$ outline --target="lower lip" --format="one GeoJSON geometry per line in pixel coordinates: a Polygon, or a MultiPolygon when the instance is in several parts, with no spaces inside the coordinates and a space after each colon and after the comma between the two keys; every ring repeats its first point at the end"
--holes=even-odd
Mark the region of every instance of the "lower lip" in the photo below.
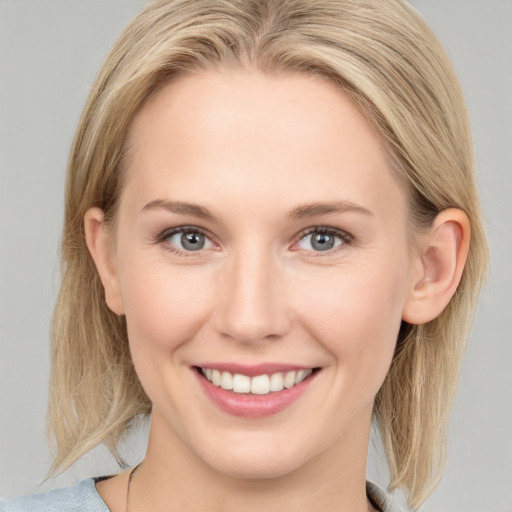
{"type": "Polygon", "coordinates": [[[203,376],[199,371],[195,371],[198,379],[207,396],[223,411],[235,416],[251,418],[258,418],[270,416],[278,413],[291,405],[299,399],[306,391],[319,371],[315,371],[303,381],[291,388],[276,392],[272,392],[264,395],[237,393],[223,389],[214,385],[203,376]]]}

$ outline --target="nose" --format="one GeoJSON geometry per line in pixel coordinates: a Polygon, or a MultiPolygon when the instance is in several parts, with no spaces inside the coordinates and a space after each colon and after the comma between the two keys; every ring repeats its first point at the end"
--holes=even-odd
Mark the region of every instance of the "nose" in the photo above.
{"type": "Polygon", "coordinates": [[[218,333],[231,339],[243,343],[249,343],[274,340],[284,336],[290,329],[290,315],[286,302],[285,280],[279,262],[264,250],[253,249],[231,257],[223,269],[221,281],[219,285],[218,298],[215,314],[215,326],[218,333]]]}

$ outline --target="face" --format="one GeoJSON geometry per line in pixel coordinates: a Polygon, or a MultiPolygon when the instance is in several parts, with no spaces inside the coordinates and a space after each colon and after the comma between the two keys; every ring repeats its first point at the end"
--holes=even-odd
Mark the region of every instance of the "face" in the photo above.
{"type": "Polygon", "coordinates": [[[389,369],[401,320],[417,266],[408,241],[406,188],[392,175],[384,146],[375,130],[341,90],[319,78],[305,75],[264,76],[256,73],[205,73],[179,77],[154,96],[138,114],[130,130],[130,147],[111,263],[110,283],[117,293],[110,307],[126,317],[131,351],[138,376],[153,404],[154,435],[167,439],[219,473],[258,478],[283,475],[336,452],[349,457],[366,448],[374,398],[389,369]]]}

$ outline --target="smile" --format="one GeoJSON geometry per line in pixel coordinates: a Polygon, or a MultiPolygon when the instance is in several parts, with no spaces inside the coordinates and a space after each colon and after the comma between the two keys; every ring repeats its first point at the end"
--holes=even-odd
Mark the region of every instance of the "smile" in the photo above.
{"type": "Polygon", "coordinates": [[[209,400],[223,411],[231,415],[255,419],[274,415],[286,409],[298,400],[313,384],[317,376],[321,372],[321,368],[310,368],[297,366],[276,364],[266,364],[251,366],[216,363],[214,364],[203,364],[194,367],[200,386],[209,400]]]}
{"type": "Polygon", "coordinates": [[[278,392],[284,389],[289,389],[300,383],[310,376],[314,369],[301,370],[258,375],[252,377],[239,373],[233,373],[216,369],[204,368],[200,368],[202,373],[212,384],[225,390],[229,390],[235,393],[248,394],[265,395],[274,392],[278,392]]]}

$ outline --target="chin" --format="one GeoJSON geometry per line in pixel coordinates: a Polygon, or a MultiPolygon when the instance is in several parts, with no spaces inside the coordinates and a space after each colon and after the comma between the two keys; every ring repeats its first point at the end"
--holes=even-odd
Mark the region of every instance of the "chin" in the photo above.
{"type": "Polygon", "coordinates": [[[283,477],[299,469],[307,461],[304,450],[288,450],[292,446],[281,443],[267,443],[260,440],[237,446],[233,444],[228,448],[216,453],[203,454],[202,460],[216,472],[230,478],[245,479],[251,480],[272,479],[283,477]]]}
{"type": "Polygon", "coordinates": [[[300,465],[292,462],[283,460],[277,461],[252,461],[244,458],[243,460],[236,459],[234,460],[226,460],[221,463],[217,462],[215,466],[211,466],[216,472],[230,478],[249,480],[258,480],[275,479],[283,477],[297,470],[300,465]]]}

